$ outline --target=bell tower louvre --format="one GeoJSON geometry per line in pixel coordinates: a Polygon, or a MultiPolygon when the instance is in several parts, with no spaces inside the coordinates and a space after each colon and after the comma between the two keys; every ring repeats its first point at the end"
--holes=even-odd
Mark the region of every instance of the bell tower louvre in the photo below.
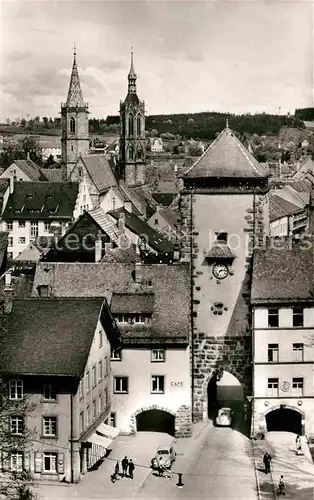
{"type": "Polygon", "coordinates": [[[61,126],[62,130],[61,145],[62,158],[63,180],[68,180],[71,172],[80,155],[87,155],[89,152],[89,129],[88,118],[89,114],[88,107],[88,103],[84,102],[81,88],[76,59],[76,48],[74,45],[74,53],[72,69],[67,98],[66,102],[61,104],[61,126]]]}
{"type": "Polygon", "coordinates": [[[134,69],[133,50],[131,52],[131,59],[130,70],[128,76],[128,92],[124,101],[120,101],[120,159],[119,157],[121,177],[128,186],[132,186],[144,184],[145,146],[145,105],[144,101],[140,101],[137,95],[136,84],[137,76],[134,69]]]}

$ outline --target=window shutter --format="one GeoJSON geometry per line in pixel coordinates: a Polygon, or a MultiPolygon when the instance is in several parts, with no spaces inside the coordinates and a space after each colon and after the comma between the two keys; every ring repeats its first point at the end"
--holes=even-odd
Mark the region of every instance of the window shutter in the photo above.
{"type": "Polygon", "coordinates": [[[2,451],[2,465],[3,471],[9,471],[10,469],[10,453],[5,451],[2,451]]]}
{"type": "Polygon", "coordinates": [[[59,474],[64,474],[64,463],[65,457],[64,453],[58,453],[58,460],[57,469],[59,474]]]}
{"type": "Polygon", "coordinates": [[[40,452],[35,452],[35,457],[34,461],[35,469],[35,473],[41,473],[42,471],[42,453],[40,452]]]}
{"type": "Polygon", "coordinates": [[[30,464],[31,458],[30,453],[25,453],[24,456],[24,468],[26,471],[30,471],[30,464]]]}

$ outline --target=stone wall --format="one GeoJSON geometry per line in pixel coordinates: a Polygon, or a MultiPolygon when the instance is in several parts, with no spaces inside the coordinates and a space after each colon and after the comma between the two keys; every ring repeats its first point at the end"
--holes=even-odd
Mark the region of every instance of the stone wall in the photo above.
{"type": "Polygon", "coordinates": [[[167,407],[165,407],[158,405],[149,405],[139,409],[131,415],[130,422],[130,434],[135,435],[137,431],[136,420],[137,415],[145,411],[154,410],[158,410],[163,411],[170,414],[174,416],[175,420],[175,438],[192,437],[192,420],[191,407],[188,405],[184,405],[180,406],[176,412],[173,411],[167,407]]]}

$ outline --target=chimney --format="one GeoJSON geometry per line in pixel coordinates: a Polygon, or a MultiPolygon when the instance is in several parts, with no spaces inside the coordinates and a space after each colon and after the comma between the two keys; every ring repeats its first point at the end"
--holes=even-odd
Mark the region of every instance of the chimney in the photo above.
{"type": "Polygon", "coordinates": [[[125,232],[125,214],[122,212],[119,217],[118,224],[118,230],[119,236],[123,235],[125,232]]]}
{"type": "Polygon", "coordinates": [[[95,241],[95,262],[97,263],[101,261],[102,257],[102,239],[99,235],[95,241]]]}
{"type": "Polygon", "coordinates": [[[124,204],[125,211],[126,210],[130,213],[132,213],[132,202],[130,201],[125,201],[124,204]]]}
{"type": "Polygon", "coordinates": [[[140,284],[142,284],[143,278],[143,266],[141,262],[136,262],[135,265],[135,283],[140,284]]]}
{"type": "Polygon", "coordinates": [[[7,314],[10,314],[12,310],[12,301],[13,293],[12,282],[12,278],[11,273],[6,273],[5,276],[4,298],[3,305],[3,312],[7,314]]]}
{"type": "Polygon", "coordinates": [[[11,176],[9,179],[9,194],[13,194],[14,190],[14,176],[11,176]]]}
{"type": "Polygon", "coordinates": [[[27,151],[26,156],[27,161],[30,161],[30,153],[31,152],[27,151]]]}

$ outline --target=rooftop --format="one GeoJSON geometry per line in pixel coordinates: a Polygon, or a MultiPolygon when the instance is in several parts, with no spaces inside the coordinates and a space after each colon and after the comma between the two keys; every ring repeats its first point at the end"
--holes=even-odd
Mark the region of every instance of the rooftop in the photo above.
{"type": "Polygon", "coordinates": [[[154,305],[154,293],[114,293],[112,296],[110,307],[112,314],[134,314],[138,313],[147,314],[152,314],[154,305]]]}
{"type": "Polygon", "coordinates": [[[14,182],[14,192],[9,197],[2,217],[5,220],[43,220],[45,219],[56,220],[60,218],[68,220],[72,218],[78,192],[78,184],[70,182],[14,182]]]}
{"type": "Polygon", "coordinates": [[[6,328],[0,332],[0,364],[2,373],[37,375],[54,375],[80,377],[83,375],[103,301],[102,298],[87,299],[83,298],[68,299],[13,299],[13,305],[11,314],[6,315],[5,322],[6,328]]]}
{"type": "Polygon", "coordinates": [[[301,210],[300,207],[284,199],[279,195],[278,196],[275,192],[271,192],[269,196],[269,214],[270,222],[272,222],[283,217],[291,215],[301,210]]]}
{"type": "Polygon", "coordinates": [[[268,248],[265,250],[256,250],[254,254],[253,265],[253,273],[251,295],[251,300],[252,304],[265,303],[288,302],[296,302],[300,301],[309,302],[314,302],[314,259],[313,246],[309,249],[304,248],[306,245],[299,244],[289,247],[289,242],[280,246],[278,240],[275,246],[276,240],[271,240],[273,243],[273,248],[268,248]]]}
{"type": "MultiPolygon", "coordinates": [[[[37,164],[31,160],[15,160],[13,163],[19,167],[29,179],[31,181],[47,181],[48,179],[37,164]]],[[[3,175],[5,176],[5,171],[3,175]]]]}
{"type": "Polygon", "coordinates": [[[118,184],[106,155],[87,155],[80,157],[80,159],[84,165],[97,189],[98,189],[99,193],[103,193],[111,187],[119,185],[118,184]]]}
{"type": "Polygon", "coordinates": [[[268,176],[265,170],[239,140],[233,132],[227,126],[211,144],[202,155],[184,174],[182,178],[195,178],[222,177],[233,178],[237,177],[242,178],[262,178],[268,176]]]}

